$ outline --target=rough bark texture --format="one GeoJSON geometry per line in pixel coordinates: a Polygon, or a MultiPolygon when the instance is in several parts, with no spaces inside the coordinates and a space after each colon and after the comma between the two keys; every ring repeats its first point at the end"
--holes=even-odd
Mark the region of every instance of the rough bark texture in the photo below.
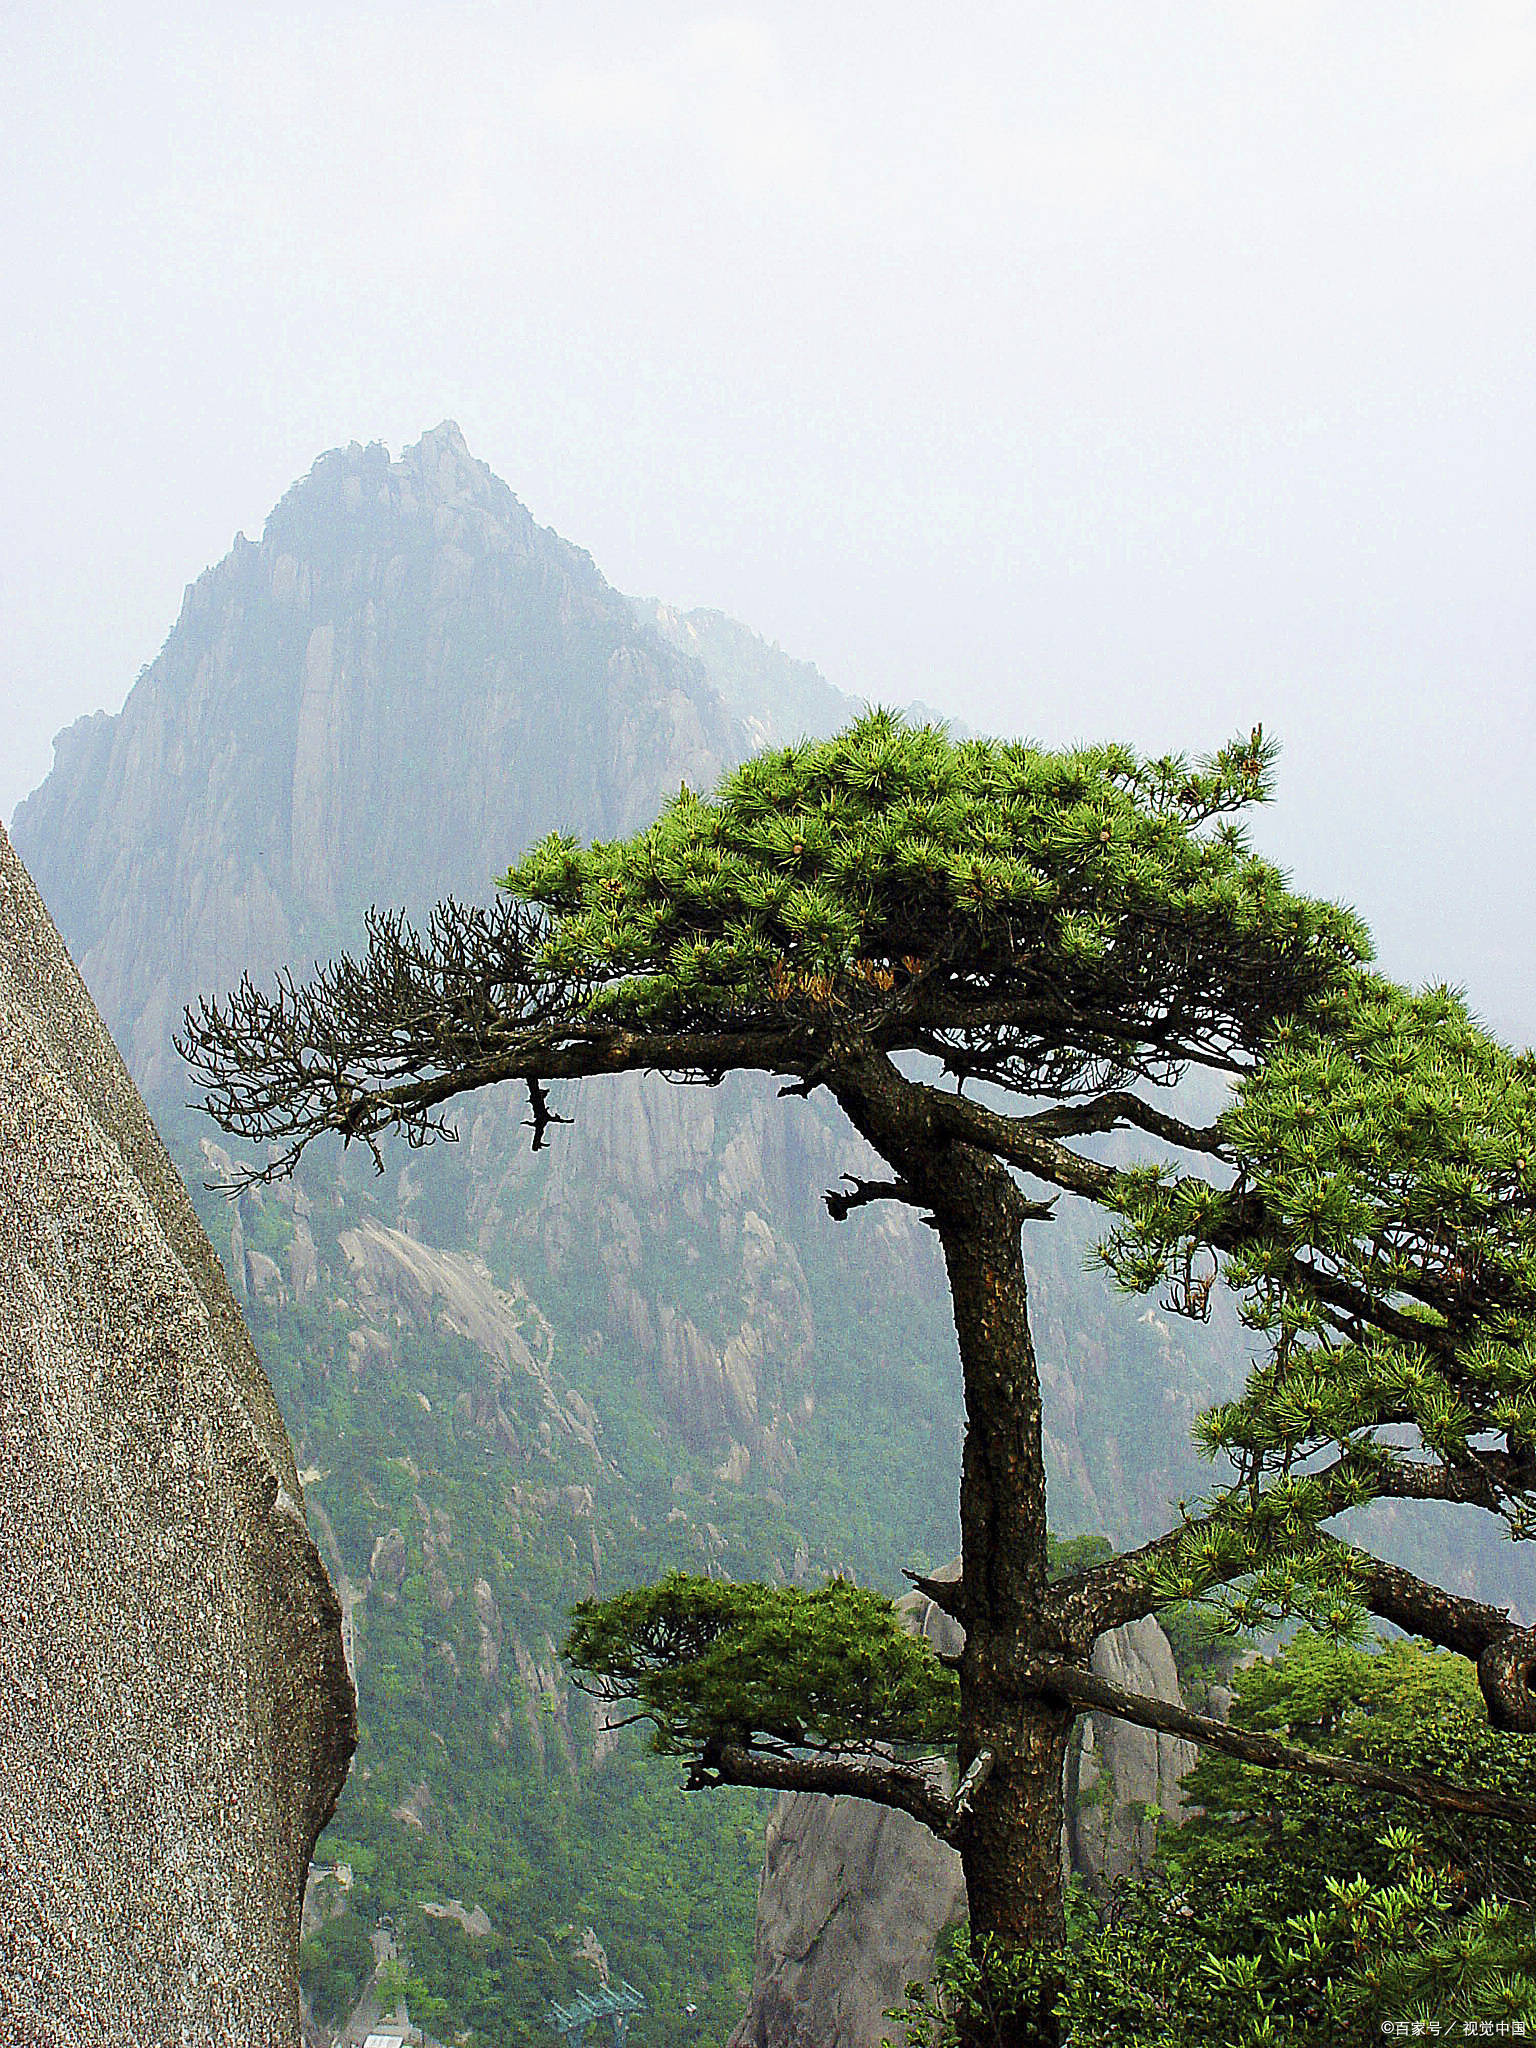
{"type": "MultiPolygon", "coordinates": [[[[960,1503],[964,1567],[959,1763],[962,1772],[986,1751],[993,1761],[959,1840],[974,1936],[991,1938],[1006,1952],[1059,1944],[1064,1936],[1061,1855],[1064,1766],[1074,1713],[1066,1702],[1025,1691],[1024,1672],[1032,1659],[1071,1650],[1051,1624],[1047,1606],[1047,1511],[1040,1382],[1029,1325],[1021,1226],[1033,1211],[1003,1164],[944,1128],[932,1091],[910,1083],[885,1059],[869,1059],[840,1069],[830,1084],[850,1118],[930,1210],[943,1249],[964,1376],[966,1419],[960,1503]]],[[[1053,2023],[1022,2016],[996,2048],[1053,2041],[1053,2023]]]]}
{"type": "Polygon", "coordinates": [[[1362,1580],[1365,1597],[1372,1611],[1409,1632],[1419,1634],[1474,1661],[1491,1722],[1496,1727],[1526,1734],[1536,1729],[1536,1630],[1515,1625],[1507,1611],[1451,1593],[1389,1563],[1352,1550],[1351,1557],[1362,1580]]]}
{"type": "Polygon", "coordinates": [[[288,2048],[299,2039],[296,1941],[309,1852],[342,1784],[355,1736],[354,1700],[342,1653],[338,1604],[305,1526],[301,1492],[281,1418],[222,1273],[127,1074],[19,861],[0,831],[0,2037],[81,2043],[200,2042],[288,2048]]]}
{"type": "Polygon", "coordinates": [[[1046,1585],[1045,1487],[1039,1381],[1029,1329],[1016,1191],[1005,1170],[967,1148],[950,1147],[946,1162],[947,1196],[938,1216],[964,1370],[967,1423],[961,1484],[961,1516],[967,1587],[961,1674],[960,1767],[989,1751],[993,1764],[961,1843],[974,1928],[1014,1946],[1061,1939],[1062,1776],[1073,1712],[1046,1699],[1022,1699],[1017,1681],[1046,1585]]]}

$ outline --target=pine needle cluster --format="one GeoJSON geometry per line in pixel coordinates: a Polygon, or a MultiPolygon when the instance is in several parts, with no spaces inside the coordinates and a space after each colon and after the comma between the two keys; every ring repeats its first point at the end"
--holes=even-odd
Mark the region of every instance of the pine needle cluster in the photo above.
{"type": "Polygon", "coordinates": [[[1247,1554],[1258,1568],[1227,1605],[1241,1626],[1297,1611],[1346,1633],[1361,1620],[1345,1562],[1316,1536],[1323,1521],[1380,1496],[1469,1502],[1501,1515],[1513,1536],[1536,1534],[1530,1503],[1536,1451],[1536,1061],[1507,1051],[1478,1026],[1457,994],[1440,987],[1415,994],[1360,971],[1276,1031],[1268,1057],[1240,1083],[1217,1128],[1233,1178],[1224,1188],[1163,1165],[1119,1177],[1119,1220],[1098,1255],[1122,1286],[1141,1291],[1176,1282],[1196,1265],[1221,1275],[1262,1347],[1241,1397],[1208,1409],[1197,1425],[1197,1442],[1232,1475],[1191,1521],[1187,1542],[1159,1562],[1170,1591],[1187,1597],[1232,1576],[1233,1560],[1247,1554]]]}
{"type": "Polygon", "coordinates": [[[935,1051],[969,1071],[1041,1092],[1063,1092],[1142,1072],[1150,1019],[1165,1069],[1195,1046],[1222,1056],[1343,963],[1364,957],[1368,941],[1348,912],[1289,892],[1277,870],[1254,855],[1233,815],[1266,796],[1275,750],[1258,735],[1197,765],[1175,756],[1146,762],[1122,745],[1051,752],[1022,743],[952,742],[940,728],[907,729],[895,714],[874,710],[836,738],[781,749],[746,762],[708,800],[684,789],[652,826],[630,839],[584,846],[559,835],[546,839],[502,879],[503,888],[551,915],[543,968],[592,988],[591,1015],[648,1031],[857,1027],[880,1041],[935,1051]]]}
{"type": "Polygon", "coordinates": [[[655,1585],[576,1605],[564,1652],[584,1687],[604,1699],[633,1706],[633,1717],[653,1724],[655,1747],[669,1754],[696,1755],[722,1737],[767,1750],[859,1752],[952,1744],[958,1716],[958,1682],[927,1643],[904,1630],[891,1600],[838,1577],[815,1589],[733,1584],[675,1571],[655,1585]]]}

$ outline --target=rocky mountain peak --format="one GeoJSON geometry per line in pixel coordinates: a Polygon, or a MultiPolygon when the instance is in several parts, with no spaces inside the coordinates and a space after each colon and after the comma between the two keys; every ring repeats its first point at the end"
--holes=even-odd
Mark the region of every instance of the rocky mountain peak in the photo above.
{"type": "Polygon", "coordinates": [[[189,589],[176,627],[117,715],[80,722],[58,747],[53,774],[17,811],[13,830],[141,1083],[153,1091],[175,1079],[169,1039],[183,1003],[198,992],[356,941],[363,911],[376,901],[424,910],[445,892],[480,898],[529,841],[556,827],[586,836],[621,834],[650,817],[681,780],[707,787],[751,742],[698,661],[639,619],[584,552],[535,522],[507,486],[471,454],[457,425],[445,421],[393,461],[382,443],[331,450],[275,506],[258,544],[243,539],[189,589]]]}
{"type": "Polygon", "coordinates": [[[482,502],[509,494],[487,465],[474,459],[456,422],[447,419],[423,434],[417,443],[402,451],[398,467],[417,476],[425,492],[434,493],[445,503],[464,498],[482,502]]]}
{"type": "Polygon", "coordinates": [[[563,559],[567,568],[583,566],[595,576],[589,557],[547,529],[540,529],[507,485],[471,453],[457,424],[450,419],[430,430],[392,461],[385,443],[354,443],[322,453],[306,476],[292,486],[267,520],[262,545],[282,547],[364,535],[377,521],[381,534],[416,521],[459,544],[526,553],[540,546],[563,559]]]}

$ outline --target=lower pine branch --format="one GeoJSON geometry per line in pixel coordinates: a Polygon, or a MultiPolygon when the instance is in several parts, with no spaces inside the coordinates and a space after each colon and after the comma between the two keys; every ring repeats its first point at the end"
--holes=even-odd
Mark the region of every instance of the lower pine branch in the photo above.
{"type": "Polygon", "coordinates": [[[857,1797],[907,1813],[942,1839],[949,1840],[968,1810],[942,1792],[931,1773],[918,1765],[833,1756],[796,1757],[766,1754],[736,1743],[711,1741],[691,1768],[685,1787],[691,1791],[721,1785],[857,1797]]]}
{"type": "Polygon", "coordinates": [[[1028,1676],[1035,1687],[1059,1695],[1084,1709],[1097,1709],[1127,1721],[1213,1748],[1266,1768],[1290,1770],[1361,1789],[1386,1792],[1452,1814],[1494,1818],[1522,1825],[1536,1824],[1536,1805],[1440,1778],[1304,1748],[1192,1712],[1168,1702],[1127,1691],[1079,1667],[1055,1663],[1032,1665],[1028,1676]]]}

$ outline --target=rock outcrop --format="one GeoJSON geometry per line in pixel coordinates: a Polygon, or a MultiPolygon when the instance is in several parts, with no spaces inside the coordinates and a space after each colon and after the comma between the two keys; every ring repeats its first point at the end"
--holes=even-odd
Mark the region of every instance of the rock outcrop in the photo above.
{"type": "Polygon", "coordinates": [[[892,2029],[882,2016],[901,2002],[906,1983],[931,1976],[940,1933],[964,1916],[966,1897],[959,1856],[909,1816],[853,1799],[793,1793],[780,1798],[769,1822],[756,1919],[753,1990],[749,2010],[730,2039],[729,2048],[874,2048],[892,2029]]]}
{"type": "MultiPolygon", "coordinates": [[[[892,2029],[883,2015],[901,2003],[906,1983],[930,1977],[942,1932],[965,1916],[967,1894],[959,1855],[909,1816],[851,1798],[795,1794],[781,1797],[769,1825],[758,1901],[752,1999],[728,2048],[875,2048],[892,2029]]],[[[1183,1807],[1179,1781],[1197,1759],[1194,1746],[1096,1714],[1079,1721],[1068,1765],[1064,1862],[1095,1889],[1148,1860],[1155,1826],[1151,1807],[1175,1824],[1183,1807]]],[[[1171,1650],[1156,1621],[1148,1618],[1111,1633],[1096,1644],[1091,1667],[1103,1678],[1164,1699],[1180,1699],[1171,1650]]],[[[948,1655],[963,1647],[963,1630],[925,1596],[914,1593],[898,1604],[908,1625],[948,1655]]]]}
{"type": "Polygon", "coordinates": [[[580,1413],[580,1396],[561,1399],[548,1373],[553,1339],[544,1331],[544,1358],[536,1358],[523,1337],[518,1299],[495,1284],[483,1261],[469,1255],[442,1251],[368,1219],[358,1229],[341,1232],[340,1245],[349,1269],[353,1295],[365,1320],[352,1335],[360,1363],[372,1352],[391,1357],[390,1327],[427,1320],[468,1340],[492,1362],[493,1372],[502,1380],[517,1371],[534,1385],[549,1424],[597,1455],[590,1415],[580,1413]]]}
{"type": "Polygon", "coordinates": [[[342,1658],[339,1606],[306,1528],[300,1487],[281,1417],[223,1274],[134,1086],[24,869],[0,831],[0,2038],[81,2044],[206,2043],[285,2048],[298,2041],[297,1944],[305,1872],[314,1840],[336,1801],[355,1739],[354,1697],[342,1658]]]}
{"type": "MultiPolygon", "coordinates": [[[[1159,1824],[1176,1824],[1183,1813],[1182,1779],[1199,1757],[1195,1744],[1096,1712],[1080,1720],[1066,1769],[1067,1847],[1072,1868],[1098,1893],[1113,1879],[1148,1864],[1159,1824]]],[[[1127,1691],[1172,1702],[1182,1702],[1172,1649],[1157,1622],[1149,1617],[1107,1634],[1095,1646],[1091,1664],[1095,1674],[1127,1691]]]]}

